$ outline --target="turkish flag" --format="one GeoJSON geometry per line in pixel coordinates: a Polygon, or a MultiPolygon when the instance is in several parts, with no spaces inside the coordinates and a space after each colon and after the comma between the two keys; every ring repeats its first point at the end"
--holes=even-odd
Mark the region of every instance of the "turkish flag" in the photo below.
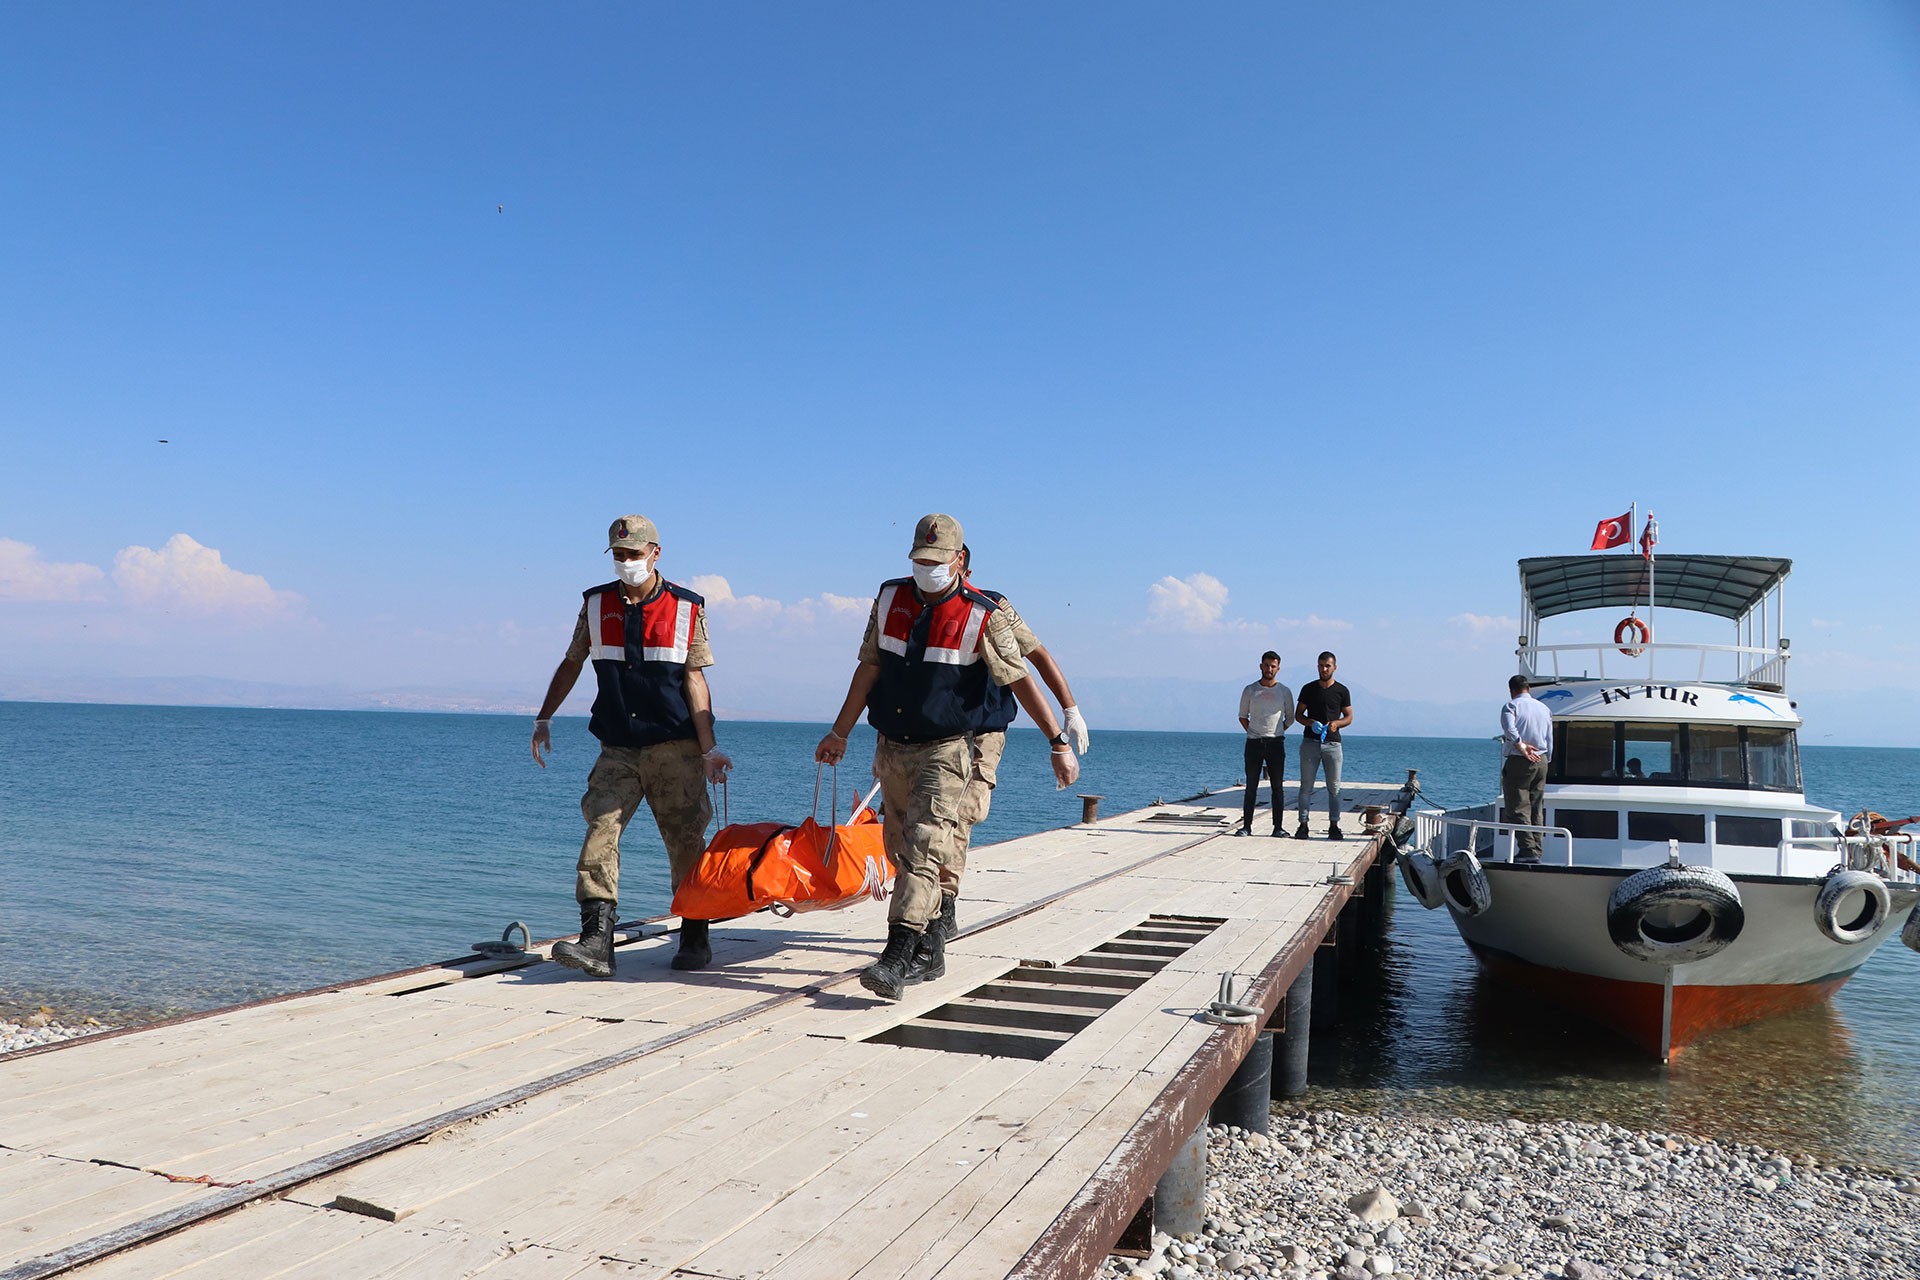
{"type": "Polygon", "coordinates": [[[1632,542],[1632,510],[1619,516],[1601,521],[1597,525],[1590,549],[1599,550],[1628,545],[1632,542]]]}

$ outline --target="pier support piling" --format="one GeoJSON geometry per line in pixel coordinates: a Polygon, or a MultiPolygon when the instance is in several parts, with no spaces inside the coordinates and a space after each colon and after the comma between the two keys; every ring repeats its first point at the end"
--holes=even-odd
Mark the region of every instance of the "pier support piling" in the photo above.
{"type": "Polygon", "coordinates": [[[1313,1012],[1313,965],[1304,969],[1289,988],[1284,1003],[1284,1030],[1277,1035],[1275,1069],[1271,1076],[1271,1098],[1289,1098],[1301,1096],[1307,1090],[1309,1050],[1313,1012]]]}
{"type": "Polygon", "coordinates": [[[1315,950],[1311,967],[1313,989],[1316,997],[1311,1001],[1311,1029],[1316,1030],[1329,1029],[1337,1023],[1339,1014],[1339,948],[1336,937],[1337,931],[1330,931],[1315,950]]]}
{"type": "Polygon", "coordinates": [[[1363,914],[1366,908],[1364,898],[1350,897],[1339,911],[1334,930],[1338,968],[1341,980],[1349,980],[1357,972],[1362,956],[1364,931],[1363,914]]]}
{"type": "Polygon", "coordinates": [[[1153,1195],[1153,1229],[1174,1236],[1201,1230],[1205,1216],[1207,1172],[1207,1126],[1203,1123],[1195,1129],[1177,1151],[1167,1169],[1156,1184],[1153,1195]]]}
{"type": "Polygon", "coordinates": [[[1384,858],[1376,858],[1364,876],[1364,895],[1367,933],[1372,937],[1378,937],[1386,931],[1387,920],[1388,870],[1384,858]]]}
{"type": "Polygon", "coordinates": [[[1208,1118],[1211,1124],[1232,1125],[1251,1132],[1267,1134],[1270,1128],[1271,1077],[1274,1045],[1272,1035],[1263,1030],[1255,1035],[1252,1046],[1211,1106],[1208,1118]]]}

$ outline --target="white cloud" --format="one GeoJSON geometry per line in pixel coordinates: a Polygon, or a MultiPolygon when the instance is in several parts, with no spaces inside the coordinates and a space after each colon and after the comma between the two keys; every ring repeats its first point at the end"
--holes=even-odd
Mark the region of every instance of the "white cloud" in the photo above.
{"type": "Polygon", "coordinates": [[[1317,631],[1347,631],[1352,629],[1353,625],[1350,621],[1332,618],[1323,618],[1316,614],[1311,614],[1304,619],[1294,619],[1284,618],[1276,619],[1274,624],[1277,628],[1288,629],[1305,629],[1317,631]]]}
{"type": "Polygon", "coordinates": [[[1148,617],[1151,622],[1191,631],[1205,631],[1220,625],[1229,597],[1228,588],[1220,580],[1206,573],[1196,573],[1185,579],[1170,576],[1164,577],[1149,587],[1148,617]]]}
{"type": "Polygon", "coordinates": [[[121,591],[135,603],[202,613],[262,613],[282,611],[300,602],[296,594],[274,589],[264,577],[240,571],[225,563],[219,550],[204,546],[185,533],[176,533],[158,550],[140,546],[127,546],[117,554],[112,578],[121,591]]]}
{"type": "Polygon", "coordinates": [[[718,614],[736,614],[751,618],[766,618],[780,614],[785,608],[781,601],[756,595],[739,596],[735,594],[728,580],[721,575],[700,575],[692,578],[688,585],[706,599],[708,609],[718,614]]]}
{"type": "Polygon", "coordinates": [[[1514,636],[1519,634],[1520,623],[1517,618],[1501,615],[1480,615],[1472,613],[1455,614],[1447,620],[1450,624],[1466,628],[1477,635],[1490,633],[1514,636]]]}
{"type": "Polygon", "coordinates": [[[747,625],[781,620],[802,625],[812,623],[823,613],[830,618],[865,613],[870,603],[867,599],[824,593],[792,602],[756,595],[737,595],[728,579],[720,575],[698,575],[688,580],[688,586],[705,598],[709,611],[716,617],[747,625]]]}
{"type": "Polygon", "coordinates": [[[95,565],[84,563],[60,563],[43,560],[35,546],[9,538],[0,538],[0,600],[56,602],[89,601],[103,599],[104,571],[95,565]]]}

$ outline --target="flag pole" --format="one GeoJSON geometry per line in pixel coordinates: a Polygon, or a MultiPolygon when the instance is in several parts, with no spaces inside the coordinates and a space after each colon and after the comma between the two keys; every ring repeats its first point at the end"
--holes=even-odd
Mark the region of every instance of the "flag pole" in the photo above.
{"type": "MultiPolygon", "coordinates": [[[[1653,643],[1655,604],[1656,600],[1655,585],[1655,556],[1652,542],[1648,542],[1643,548],[1645,554],[1648,572],[1649,604],[1648,630],[1649,634],[1649,647],[1653,643]]],[[[1654,658],[1650,651],[1649,679],[1651,678],[1654,658]]]]}
{"type": "MultiPolygon", "coordinates": [[[[1635,531],[1638,525],[1637,501],[1630,503],[1629,536],[1628,547],[1637,545],[1638,535],[1635,531]]],[[[1649,602],[1651,614],[1651,598],[1649,602]]]]}

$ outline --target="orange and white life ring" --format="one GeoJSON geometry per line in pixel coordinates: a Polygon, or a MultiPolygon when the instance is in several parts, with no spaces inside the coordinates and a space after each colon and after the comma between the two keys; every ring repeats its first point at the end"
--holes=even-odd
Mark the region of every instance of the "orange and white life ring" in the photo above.
{"type": "Polygon", "coordinates": [[[1637,658],[1643,654],[1645,645],[1650,641],[1651,631],[1647,624],[1636,616],[1629,615],[1617,625],[1613,637],[1616,644],[1620,646],[1620,652],[1631,658],[1637,658]],[[1627,644],[1629,635],[1633,637],[1632,645],[1627,644]]]}

